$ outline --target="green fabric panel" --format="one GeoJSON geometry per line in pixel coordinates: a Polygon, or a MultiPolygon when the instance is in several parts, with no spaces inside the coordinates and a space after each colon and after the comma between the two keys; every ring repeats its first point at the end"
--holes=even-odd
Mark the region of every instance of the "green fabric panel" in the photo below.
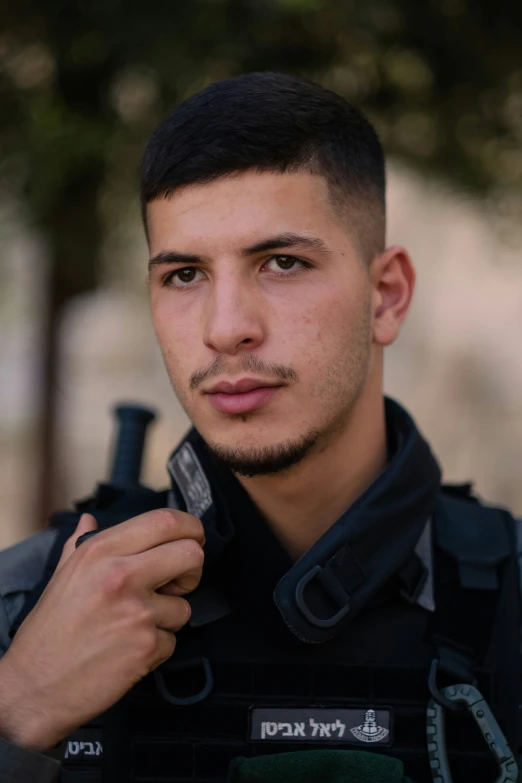
{"type": "Polygon", "coordinates": [[[318,783],[393,783],[411,783],[404,775],[402,762],[384,755],[361,751],[334,750],[330,749],[287,752],[250,758],[237,758],[232,761],[229,770],[228,783],[318,783]]]}

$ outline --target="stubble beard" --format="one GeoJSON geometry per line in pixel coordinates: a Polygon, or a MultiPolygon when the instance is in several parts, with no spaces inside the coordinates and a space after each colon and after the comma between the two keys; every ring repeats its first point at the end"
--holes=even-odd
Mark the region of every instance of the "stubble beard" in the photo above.
{"type": "Polygon", "coordinates": [[[307,433],[298,440],[280,443],[260,448],[246,450],[206,441],[207,448],[214,461],[238,475],[250,478],[254,477],[279,474],[290,469],[304,460],[322,439],[322,433],[318,429],[307,433]]]}
{"type": "MultiPolygon", "coordinates": [[[[323,422],[299,437],[261,447],[245,448],[218,443],[204,436],[206,447],[214,461],[238,475],[250,478],[284,473],[303,462],[306,458],[327,448],[332,439],[344,432],[349,425],[353,412],[366,384],[370,367],[371,351],[371,310],[368,302],[355,331],[347,335],[346,347],[335,364],[328,367],[321,382],[313,389],[311,396],[324,411],[323,422]]],[[[189,394],[182,393],[179,379],[175,379],[169,368],[168,357],[164,355],[165,365],[173,388],[183,408],[190,418],[189,394]]],[[[236,421],[240,419],[246,424],[255,417],[256,413],[233,416],[236,421]]]]}

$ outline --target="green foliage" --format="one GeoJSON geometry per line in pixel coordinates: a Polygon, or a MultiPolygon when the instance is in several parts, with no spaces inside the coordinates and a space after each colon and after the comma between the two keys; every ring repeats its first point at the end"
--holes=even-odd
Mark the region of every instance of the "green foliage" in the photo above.
{"type": "Polygon", "coordinates": [[[124,0],[21,0],[0,10],[0,99],[0,173],[4,186],[27,197],[36,217],[45,227],[60,204],[81,189],[84,173],[96,170],[100,189],[109,170],[128,172],[129,188],[134,181],[141,148],[155,124],[174,102],[218,78],[251,70],[283,70],[313,77],[361,105],[376,123],[387,152],[400,156],[423,170],[444,176],[475,192],[519,190],[522,182],[522,5],[518,2],[483,0],[364,0],[192,0],[188,2],[124,0]]]}

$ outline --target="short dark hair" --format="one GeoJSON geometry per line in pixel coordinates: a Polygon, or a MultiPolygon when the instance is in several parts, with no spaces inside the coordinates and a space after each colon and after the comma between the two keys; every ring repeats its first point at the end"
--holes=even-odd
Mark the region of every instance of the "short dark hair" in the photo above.
{"type": "Polygon", "coordinates": [[[250,170],[261,172],[270,171],[281,173],[304,170],[324,177],[336,205],[355,217],[356,234],[362,253],[370,259],[384,248],[385,204],[385,168],[383,151],[375,129],[359,110],[337,94],[305,79],[283,73],[250,73],[216,82],[177,105],[156,130],[146,146],[142,161],[141,184],[142,212],[146,227],[146,206],[150,201],[168,197],[182,186],[207,183],[229,174],[250,170]]]}

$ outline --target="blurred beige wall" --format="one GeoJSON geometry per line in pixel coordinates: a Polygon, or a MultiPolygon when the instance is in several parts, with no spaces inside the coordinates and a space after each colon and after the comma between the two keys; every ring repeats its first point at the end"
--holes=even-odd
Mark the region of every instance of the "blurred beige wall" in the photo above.
{"type": "MultiPolygon", "coordinates": [[[[401,243],[409,249],[419,273],[414,305],[399,341],[387,351],[386,390],[409,408],[441,459],[447,480],[475,480],[478,491],[484,498],[522,512],[522,268],[519,249],[502,241],[484,204],[476,203],[393,165],[389,172],[389,244],[401,243]]],[[[109,271],[105,288],[72,304],[62,328],[63,374],[58,380],[60,407],[60,463],[63,494],[70,501],[88,494],[98,480],[106,478],[112,429],[110,409],[119,400],[139,401],[157,408],[161,415],[151,432],[144,475],[145,482],[157,487],[166,485],[165,459],[188,425],[171,390],[149,321],[145,283],[146,250],[136,212],[113,215],[106,250],[109,271]]],[[[36,468],[31,457],[35,430],[34,402],[38,376],[39,321],[45,272],[44,252],[28,230],[10,224],[4,262],[4,289],[0,296],[0,324],[3,336],[0,352],[0,441],[2,453],[0,480],[0,548],[26,536],[31,528],[31,500],[36,468]]]]}

